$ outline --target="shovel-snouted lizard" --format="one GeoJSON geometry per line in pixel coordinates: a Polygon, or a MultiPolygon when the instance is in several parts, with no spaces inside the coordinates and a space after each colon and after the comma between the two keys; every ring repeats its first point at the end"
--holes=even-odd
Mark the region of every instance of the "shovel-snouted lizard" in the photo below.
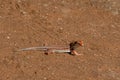
{"type": "Polygon", "coordinates": [[[70,47],[55,47],[57,46],[50,47],[44,46],[40,47],[36,47],[24,48],[17,51],[23,51],[34,50],[38,50],[45,51],[46,56],[47,55],[51,53],[57,53],[55,52],[60,53],[68,53],[72,55],[82,55],[78,53],[74,50],[81,46],[83,46],[83,42],[81,41],[74,41],[70,43],[69,46],[70,47]]]}

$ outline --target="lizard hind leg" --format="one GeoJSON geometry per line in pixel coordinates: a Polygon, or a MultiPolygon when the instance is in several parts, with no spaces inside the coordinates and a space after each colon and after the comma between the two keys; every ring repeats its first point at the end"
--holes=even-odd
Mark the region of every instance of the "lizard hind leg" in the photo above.
{"type": "Polygon", "coordinates": [[[53,52],[53,50],[49,49],[47,49],[44,54],[46,55],[54,53],[53,52]]]}

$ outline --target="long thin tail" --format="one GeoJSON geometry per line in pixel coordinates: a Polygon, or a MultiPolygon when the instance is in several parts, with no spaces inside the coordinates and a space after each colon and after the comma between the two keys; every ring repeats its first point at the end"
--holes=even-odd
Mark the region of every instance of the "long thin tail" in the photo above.
{"type": "Polygon", "coordinates": [[[57,50],[58,49],[59,50],[68,49],[68,47],[51,47],[43,46],[41,47],[32,47],[19,49],[18,51],[22,51],[35,50],[40,50],[45,51],[50,49],[57,50]]]}

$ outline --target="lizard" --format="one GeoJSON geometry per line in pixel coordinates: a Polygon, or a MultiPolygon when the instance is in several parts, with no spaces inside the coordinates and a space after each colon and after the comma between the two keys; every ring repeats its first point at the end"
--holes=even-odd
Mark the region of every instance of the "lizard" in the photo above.
{"type": "Polygon", "coordinates": [[[56,46],[52,46],[48,47],[49,46],[36,47],[24,48],[17,51],[22,51],[35,50],[40,50],[45,51],[46,56],[47,55],[51,53],[57,53],[55,52],[62,53],[68,53],[72,55],[82,55],[78,53],[77,54],[76,50],[78,47],[83,46],[83,41],[72,41],[69,45],[68,47],[64,47],[58,46],[60,47],[56,46]]]}

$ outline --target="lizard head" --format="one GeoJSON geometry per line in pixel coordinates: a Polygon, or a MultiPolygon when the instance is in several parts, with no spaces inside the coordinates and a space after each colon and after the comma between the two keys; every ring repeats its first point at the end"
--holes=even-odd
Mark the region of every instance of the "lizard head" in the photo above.
{"type": "Polygon", "coordinates": [[[77,45],[78,44],[81,46],[83,46],[83,44],[84,46],[83,41],[77,41],[77,45]]]}

